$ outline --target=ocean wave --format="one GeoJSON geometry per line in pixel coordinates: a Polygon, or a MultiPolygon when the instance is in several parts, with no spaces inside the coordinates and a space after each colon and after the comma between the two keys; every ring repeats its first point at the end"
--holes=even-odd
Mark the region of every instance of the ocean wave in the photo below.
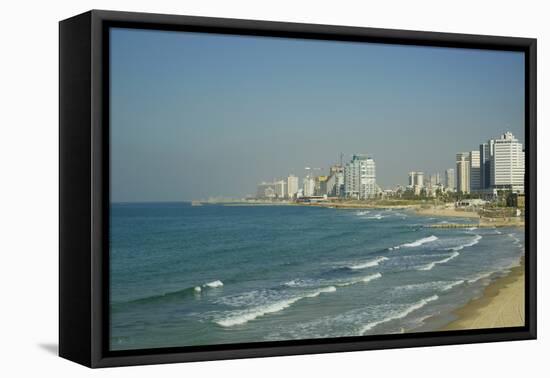
{"type": "Polygon", "coordinates": [[[289,307],[300,300],[307,298],[314,298],[324,293],[331,293],[337,290],[335,286],[329,286],[303,295],[281,300],[261,306],[255,307],[251,309],[239,312],[235,314],[222,319],[215,320],[215,323],[223,327],[230,327],[243,324],[268,314],[279,312],[289,307]]]}
{"type": "Polygon", "coordinates": [[[393,290],[398,292],[405,291],[414,291],[412,292],[421,291],[447,291],[456,286],[464,282],[462,279],[457,281],[435,281],[405,285],[394,287],[393,290]]]}
{"type": "Polygon", "coordinates": [[[365,215],[370,213],[370,211],[366,210],[362,211],[357,211],[356,214],[358,216],[365,216],[365,215]]]}
{"type": "Polygon", "coordinates": [[[283,283],[283,286],[290,287],[304,287],[311,286],[316,284],[316,282],[312,280],[297,279],[293,279],[283,283]]]}
{"type": "Polygon", "coordinates": [[[420,246],[427,243],[433,242],[439,239],[436,235],[432,235],[431,236],[422,238],[410,243],[405,243],[394,247],[390,247],[389,250],[394,250],[402,248],[411,248],[420,246]]]}
{"type": "MultiPolygon", "coordinates": [[[[124,303],[133,304],[146,304],[151,303],[164,302],[174,300],[180,300],[190,296],[193,296],[201,293],[203,289],[210,288],[217,288],[223,286],[223,282],[219,280],[217,280],[201,285],[193,286],[185,288],[178,290],[171,291],[163,293],[135,299],[125,302],[124,303]]],[[[123,303],[114,303],[115,306],[122,305],[123,303]]]]}
{"type": "Polygon", "coordinates": [[[211,288],[215,288],[222,287],[224,285],[222,281],[218,280],[217,280],[210,282],[203,285],[203,286],[211,288]]]}
{"type": "Polygon", "coordinates": [[[380,220],[384,218],[384,216],[380,213],[370,216],[365,216],[361,218],[363,219],[373,219],[380,220]]]}
{"type": "Polygon", "coordinates": [[[484,272],[477,275],[471,278],[467,279],[468,284],[472,284],[484,279],[488,279],[489,278],[494,274],[498,272],[498,270],[493,271],[485,272],[484,272]]]}
{"type": "Polygon", "coordinates": [[[335,283],[336,286],[343,287],[352,285],[360,283],[367,283],[375,279],[377,279],[382,277],[381,273],[377,272],[377,273],[359,278],[337,283],[335,283]]]}
{"type": "Polygon", "coordinates": [[[383,257],[378,257],[375,259],[362,263],[348,266],[348,268],[354,270],[358,270],[367,268],[377,266],[382,262],[388,260],[388,259],[389,258],[381,256],[383,257]]]}
{"type": "Polygon", "coordinates": [[[367,324],[360,329],[360,334],[363,334],[375,327],[383,323],[404,318],[411,313],[423,307],[429,303],[439,299],[439,295],[434,295],[427,298],[422,299],[417,302],[412,304],[403,310],[399,312],[395,312],[391,314],[385,318],[380,320],[371,322],[367,324]]]}
{"type": "Polygon", "coordinates": [[[456,280],[458,281],[454,281],[447,285],[442,288],[442,291],[448,291],[452,289],[454,287],[462,284],[466,281],[462,280],[456,280]]]}
{"type": "Polygon", "coordinates": [[[465,248],[473,246],[479,243],[483,236],[476,234],[471,240],[466,243],[459,245],[454,247],[448,248],[445,250],[459,251],[465,248]]]}
{"type": "Polygon", "coordinates": [[[445,263],[459,256],[460,254],[459,252],[455,251],[447,257],[441,260],[434,261],[417,269],[418,270],[425,271],[433,269],[436,265],[445,263]]]}

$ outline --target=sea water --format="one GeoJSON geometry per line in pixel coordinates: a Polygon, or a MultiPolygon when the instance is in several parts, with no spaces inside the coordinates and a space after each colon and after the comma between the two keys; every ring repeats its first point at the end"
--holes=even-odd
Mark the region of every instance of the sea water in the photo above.
{"type": "Polygon", "coordinates": [[[112,350],[204,345],[415,332],[434,330],[453,320],[452,311],[479,295],[485,286],[517,264],[524,251],[524,228],[430,228],[425,226],[440,223],[472,223],[471,219],[417,216],[412,212],[388,209],[348,210],[301,206],[231,206],[215,205],[193,206],[189,203],[136,203],[130,204],[112,204],[110,232],[110,342],[112,350]]]}

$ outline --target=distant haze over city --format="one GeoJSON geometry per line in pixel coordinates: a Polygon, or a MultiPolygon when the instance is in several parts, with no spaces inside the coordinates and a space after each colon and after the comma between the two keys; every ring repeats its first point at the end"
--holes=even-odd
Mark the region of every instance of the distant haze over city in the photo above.
{"type": "Polygon", "coordinates": [[[111,198],[114,202],[137,201],[180,201],[222,196],[238,198],[254,193],[259,182],[295,175],[301,179],[306,175],[305,167],[323,168],[313,174],[327,174],[330,166],[339,162],[342,152],[344,165],[355,154],[366,154],[376,160],[376,183],[383,188],[406,185],[409,171],[422,171],[427,175],[438,172],[442,178],[446,169],[455,167],[456,153],[479,150],[479,145],[508,131],[524,144],[524,59],[522,53],[460,49],[216,35],[142,30],[114,29],[111,34],[111,198]]]}

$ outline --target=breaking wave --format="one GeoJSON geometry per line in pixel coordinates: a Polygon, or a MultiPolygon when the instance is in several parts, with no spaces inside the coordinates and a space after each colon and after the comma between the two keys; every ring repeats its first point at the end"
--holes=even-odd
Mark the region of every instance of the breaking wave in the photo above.
{"type": "Polygon", "coordinates": [[[445,263],[459,256],[460,254],[459,252],[455,251],[447,257],[441,260],[434,261],[417,269],[417,270],[421,270],[425,271],[433,269],[436,265],[445,263]]]}
{"type": "Polygon", "coordinates": [[[371,322],[367,324],[360,329],[360,334],[363,334],[380,324],[385,323],[390,321],[404,318],[411,313],[423,307],[429,303],[438,299],[439,299],[438,295],[434,295],[427,298],[422,299],[419,301],[410,305],[410,306],[399,312],[394,312],[396,313],[391,314],[385,318],[377,321],[371,322]]]}
{"type": "Polygon", "coordinates": [[[427,243],[433,242],[437,240],[438,240],[438,236],[432,235],[431,236],[419,239],[415,241],[410,243],[406,243],[393,247],[389,248],[389,250],[394,250],[402,248],[411,248],[420,246],[427,243]]]}
{"type": "Polygon", "coordinates": [[[235,314],[219,320],[215,320],[215,323],[223,327],[230,327],[244,324],[257,318],[269,314],[279,312],[289,307],[300,300],[307,298],[313,298],[325,293],[331,293],[336,291],[336,287],[331,286],[323,288],[310,292],[303,295],[281,300],[268,304],[241,311],[235,314]]]}
{"type": "Polygon", "coordinates": [[[362,263],[349,266],[347,267],[350,269],[354,270],[358,270],[367,268],[377,266],[382,262],[388,260],[388,259],[389,258],[381,256],[383,257],[378,257],[375,259],[362,263]]]}

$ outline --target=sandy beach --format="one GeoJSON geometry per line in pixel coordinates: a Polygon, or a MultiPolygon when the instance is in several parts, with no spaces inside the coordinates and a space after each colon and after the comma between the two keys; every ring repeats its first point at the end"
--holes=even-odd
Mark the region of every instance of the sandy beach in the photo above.
{"type": "Polygon", "coordinates": [[[418,215],[431,216],[455,217],[468,218],[473,218],[478,219],[480,218],[477,212],[471,211],[458,210],[454,208],[419,208],[415,210],[418,215]]]}
{"type": "Polygon", "coordinates": [[[521,264],[513,268],[507,276],[498,279],[487,287],[484,291],[483,296],[470,302],[455,312],[457,319],[441,329],[444,330],[457,330],[525,326],[525,272],[523,258],[521,264]]]}

